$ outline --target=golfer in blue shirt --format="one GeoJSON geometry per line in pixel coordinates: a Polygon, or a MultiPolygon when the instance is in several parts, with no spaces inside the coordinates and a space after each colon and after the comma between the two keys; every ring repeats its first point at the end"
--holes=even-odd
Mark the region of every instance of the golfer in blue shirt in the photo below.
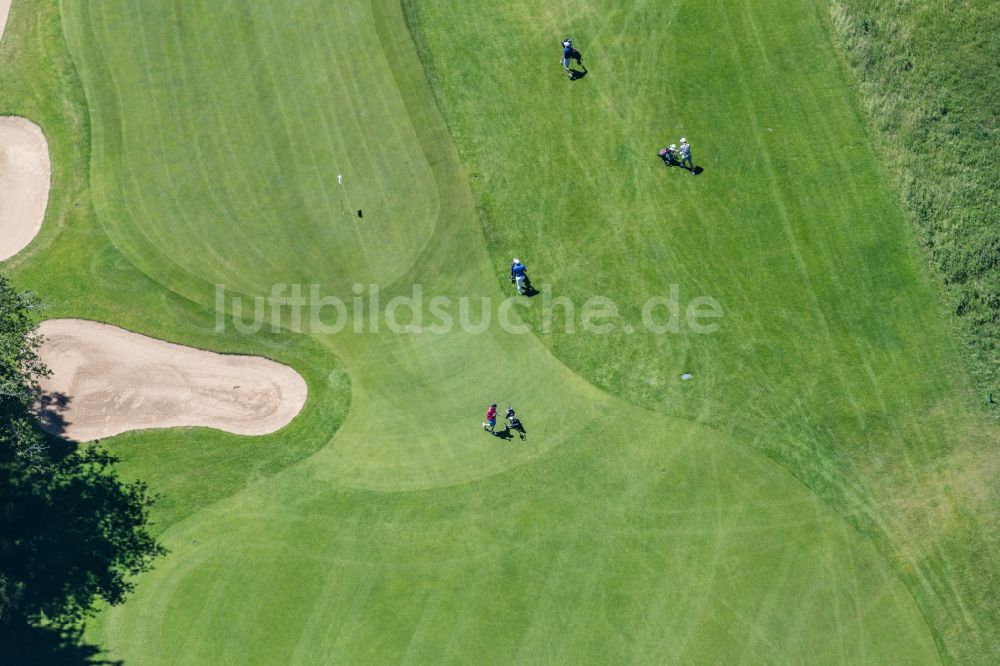
{"type": "Polygon", "coordinates": [[[526,278],[526,269],[525,265],[521,263],[519,259],[514,258],[511,266],[510,273],[512,281],[516,284],[518,294],[524,294],[524,282],[526,278]]]}
{"type": "Polygon", "coordinates": [[[574,48],[570,38],[567,38],[562,41],[563,53],[561,61],[570,81],[574,79],[574,71],[570,70],[570,61],[575,60],[586,72],[586,67],[583,67],[581,54],[574,48]]]}

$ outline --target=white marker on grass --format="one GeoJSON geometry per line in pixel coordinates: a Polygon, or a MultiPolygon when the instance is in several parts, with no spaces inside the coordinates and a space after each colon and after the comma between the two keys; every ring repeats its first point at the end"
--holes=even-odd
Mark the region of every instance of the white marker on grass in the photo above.
{"type": "Polygon", "coordinates": [[[693,375],[690,373],[684,373],[679,377],[683,380],[688,380],[692,379],[693,375]]]}

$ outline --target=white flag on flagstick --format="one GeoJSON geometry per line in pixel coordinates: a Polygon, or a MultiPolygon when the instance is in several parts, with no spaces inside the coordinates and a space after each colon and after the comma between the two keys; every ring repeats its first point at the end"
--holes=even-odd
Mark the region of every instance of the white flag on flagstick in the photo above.
{"type": "Polygon", "coordinates": [[[342,184],[342,175],[338,174],[337,179],[338,177],[338,184],[342,184]]]}

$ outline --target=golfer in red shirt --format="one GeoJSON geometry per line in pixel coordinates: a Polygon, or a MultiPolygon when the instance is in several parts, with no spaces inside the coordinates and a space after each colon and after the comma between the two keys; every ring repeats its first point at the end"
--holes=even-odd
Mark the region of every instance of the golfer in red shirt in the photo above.
{"type": "Polygon", "coordinates": [[[488,409],[486,413],[486,422],[483,423],[483,430],[488,431],[492,434],[495,434],[494,430],[496,422],[497,412],[497,406],[494,402],[488,409]]]}

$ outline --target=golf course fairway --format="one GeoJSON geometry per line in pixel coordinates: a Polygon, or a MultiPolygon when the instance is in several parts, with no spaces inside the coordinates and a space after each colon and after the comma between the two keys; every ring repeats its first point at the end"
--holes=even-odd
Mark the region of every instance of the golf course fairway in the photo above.
{"type": "Polygon", "coordinates": [[[977,410],[934,285],[872,147],[823,2],[562,1],[300,0],[293,2],[68,0],[30,10],[15,0],[3,44],[0,81],[12,91],[4,110],[36,121],[49,137],[53,174],[49,213],[36,241],[4,267],[52,305],[47,316],[96,320],[173,343],[272,359],[301,373],[309,389],[304,410],[279,432],[251,438],[195,428],[132,432],[101,442],[122,458],[122,470],[160,494],[154,527],[169,553],[138,578],[129,600],[89,620],[85,638],[124,663],[908,663],[988,657],[994,609],[984,589],[995,554],[977,535],[996,519],[993,498],[976,484],[997,471],[997,431],[977,410]],[[458,323],[416,333],[404,307],[400,327],[359,317],[358,302],[377,309],[415,292],[429,298],[492,305],[493,323],[474,333],[458,323]],[[348,318],[336,332],[302,326],[287,306],[252,333],[240,332],[254,300],[289,294],[294,286],[343,300],[348,318]],[[647,299],[669,295],[676,284],[681,310],[700,297],[720,305],[710,333],[689,325],[660,334],[639,325],[647,299]],[[493,438],[479,427],[491,402],[516,406],[526,437],[493,438]],[[664,168],[655,151],[683,135],[690,139],[699,174],[664,168]],[[580,309],[599,294],[618,306],[607,334],[583,329],[580,309]],[[514,256],[524,259],[541,294],[502,306],[513,293],[506,271],[514,256]],[[559,40],[568,34],[582,51],[587,74],[569,82],[557,62],[559,40]],[[574,332],[542,313],[550,294],[576,304],[574,332]]]}

